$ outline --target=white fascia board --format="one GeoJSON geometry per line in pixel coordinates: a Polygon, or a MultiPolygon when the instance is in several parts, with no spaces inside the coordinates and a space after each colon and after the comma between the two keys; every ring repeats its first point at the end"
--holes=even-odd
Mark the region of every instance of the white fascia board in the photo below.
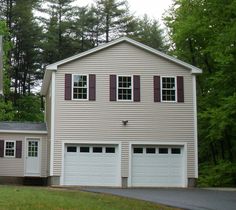
{"type": "Polygon", "coordinates": [[[26,134],[48,134],[48,132],[46,131],[39,131],[25,130],[0,130],[0,133],[7,133],[11,134],[11,133],[26,134]]]}
{"type": "Polygon", "coordinates": [[[49,71],[45,70],[43,81],[40,93],[42,96],[45,96],[48,90],[49,85],[50,83],[52,72],[53,71],[49,71]]]}
{"type": "Polygon", "coordinates": [[[57,70],[58,66],[69,62],[74,60],[80,58],[98,51],[109,47],[119,43],[125,41],[134,45],[138,47],[146,50],[152,53],[178,64],[190,69],[194,74],[202,73],[202,70],[198,68],[180,60],[174,57],[168,55],[150,47],[134,40],[126,37],[121,37],[123,38],[120,38],[105,44],[94,48],[85,52],[75,55],[65,59],[49,65],[46,68],[46,70],[57,70]]]}

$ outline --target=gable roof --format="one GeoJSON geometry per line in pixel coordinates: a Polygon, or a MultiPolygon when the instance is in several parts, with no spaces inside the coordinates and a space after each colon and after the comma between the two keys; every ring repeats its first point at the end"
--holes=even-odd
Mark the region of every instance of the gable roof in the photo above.
{"type": "Polygon", "coordinates": [[[22,133],[47,134],[47,128],[46,123],[27,122],[22,122],[6,121],[2,121],[4,122],[0,122],[0,133],[9,133],[7,132],[16,133],[22,133]]]}
{"type": "Polygon", "coordinates": [[[84,52],[75,55],[46,66],[46,70],[44,76],[41,92],[42,95],[45,95],[47,90],[48,84],[50,80],[51,75],[51,71],[57,71],[57,70],[59,66],[78,59],[91,54],[107,48],[115,45],[122,42],[126,42],[139,48],[159,56],[165,59],[182,66],[187,68],[194,74],[198,74],[202,73],[202,70],[192,65],[182,61],[174,57],[168,55],[150,47],[134,40],[127,37],[122,37],[120,38],[105,44],[99,46],[84,52]]]}

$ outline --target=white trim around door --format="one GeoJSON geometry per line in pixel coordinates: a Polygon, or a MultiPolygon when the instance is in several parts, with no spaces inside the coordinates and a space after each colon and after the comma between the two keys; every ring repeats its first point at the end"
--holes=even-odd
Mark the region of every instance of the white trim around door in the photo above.
{"type": "Polygon", "coordinates": [[[64,185],[66,184],[65,181],[65,150],[66,145],[75,145],[80,146],[78,145],[95,146],[100,146],[98,145],[105,147],[103,146],[110,145],[115,145],[117,149],[116,148],[117,156],[117,167],[118,169],[117,178],[116,182],[114,186],[119,187],[121,186],[121,144],[120,142],[110,141],[109,142],[103,141],[89,141],[91,142],[77,141],[69,142],[63,141],[62,144],[62,165],[61,170],[60,185],[64,185]]]}
{"type": "Polygon", "coordinates": [[[35,177],[33,176],[40,177],[41,175],[41,150],[42,138],[38,137],[26,137],[25,140],[25,166],[24,175],[26,176],[35,177]]]}
{"type": "MultiPolygon", "coordinates": [[[[133,157],[132,153],[132,149],[134,145],[139,146],[153,146],[158,147],[156,146],[165,147],[163,146],[170,147],[175,147],[175,146],[183,148],[181,150],[183,156],[182,163],[183,164],[182,171],[183,175],[181,184],[182,185],[177,187],[187,187],[187,143],[183,142],[154,142],[150,141],[148,142],[134,141],[129,143],[129,174],[128,183],[128,187],[133,187],[132,180],[132,157],[133,157]]],[[[159,186],[155,186],[155,183],[153,183],[153,187],[157,187],[159,186]]],[[[170,186],[165,186],[168,187],[172,187],[170,186]]]]}

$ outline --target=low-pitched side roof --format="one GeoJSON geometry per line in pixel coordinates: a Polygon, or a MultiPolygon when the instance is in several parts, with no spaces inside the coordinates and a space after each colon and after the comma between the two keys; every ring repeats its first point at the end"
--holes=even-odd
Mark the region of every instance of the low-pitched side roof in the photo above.
{"type": "Polygon", "coordinates": [[[159,56],[165,59],[182,66],[188,68],[194,74],[198,74],[202,73],[202,70],[192,65],[173,57],[166,54],[141,43],[127,37],[122,37],[120,38],[105,44],[99,46],[84,52],[75,55],[46,66],[46,70],[44,76],[41,92],[42,95],[45,95],[47,90],[48,84],[50,80],[51,76],[51,71],[57,71],[57,70],[59,66],[78,59],[91,54],[107,48],[122,42],[126,42],[131,44],[137,47],[142,49],[159,56]]]}
{"type": "Polygon", "coordinates": [[[7,121],[4,121],[0,122],[0,133],[22,133],[47,134],[47,128],[46,123],[30,122],[21,122],[7,121]]]}

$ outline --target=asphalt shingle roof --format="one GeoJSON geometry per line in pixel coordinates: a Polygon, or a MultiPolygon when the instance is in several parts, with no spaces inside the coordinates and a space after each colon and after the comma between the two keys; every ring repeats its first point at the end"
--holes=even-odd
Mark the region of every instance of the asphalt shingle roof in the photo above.
{"type": "Polygon", "coordinates": [[[0,122],[0,131],[2,130],[6,130],[13,131],[11,130],[28,131],[47,131],[46,123],[27,122],[9,122],[3,121],[5,122],[0,122]]]}

